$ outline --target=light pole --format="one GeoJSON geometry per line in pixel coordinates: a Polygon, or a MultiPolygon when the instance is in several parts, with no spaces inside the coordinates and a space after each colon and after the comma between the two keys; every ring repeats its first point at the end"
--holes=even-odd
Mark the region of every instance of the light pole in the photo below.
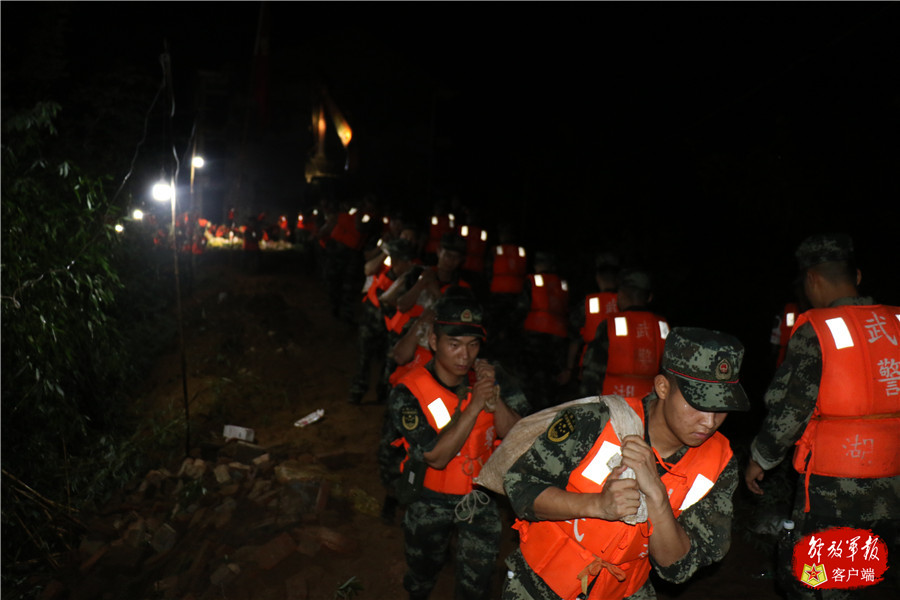
{"type": "Polygon", "coordinates": [[[183,401],[185,416],[186,435],[185,442],[185,455],[190,456],[190,419],[186,359],[180,285],[178,246],[176,230],[176,198],[174,177],[167,182],[162,178],[152,187],[152,195],[155,200],[162,202],[169,201],[171,207],[172,239],[176,308],[176,316],[179,338],[182,377],[183,401]]]}

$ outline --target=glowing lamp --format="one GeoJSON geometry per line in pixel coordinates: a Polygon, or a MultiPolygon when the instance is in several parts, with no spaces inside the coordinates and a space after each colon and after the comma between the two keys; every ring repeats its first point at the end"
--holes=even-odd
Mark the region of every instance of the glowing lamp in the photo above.
{"type": "Polygon", "coordinates": [[[153,186],[152,191],[152,197],[159,202],[165,202],[171,200],[174,195],[172,187],[167,183],[163,181],[160,181],[153,186]]]}

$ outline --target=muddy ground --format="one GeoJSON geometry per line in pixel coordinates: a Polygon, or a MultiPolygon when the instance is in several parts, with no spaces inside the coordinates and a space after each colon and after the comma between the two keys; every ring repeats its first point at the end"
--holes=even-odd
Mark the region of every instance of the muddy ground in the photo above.
{"type": "MultiPolygon", "coordinates": [[[[377,513],[383,496],[375,456],[384,407],[376,403],[372,390],[360,406],[347,403],[348,384],[355,367],[356,331],[333,317],[315,267],[297,250],[263,253],[259,271],[252,274],[242,267],[239,253],[206,253],[198,265],[184,307],[192,447],[221,447],[223,426],[230,424],[254,429],[257,444],[269,451],[274,463],[290,460],[326,465],[334,489],[355,490],[353,504],[334,492],[326,508],[303,519],[302,527],[324,527],[347,543],[292,552],[270,568],[243,568],[227,578],[210,583],[217,565],[240,563],[238,547],[265,543],[287,530],[298,544],[298,526],[269,527],[254,540],[247,534],[252,515],[238,513],[215,528],[214,543],[204,545],[204,557],[176,555],[199,552],[183,538],[162,560],[148,561],[154,573],[110,574],[107,584],[97,582],[100,573],[82,567],[81,577],[92,580],[92,592],[67,583],[69,597],[134,598],[325,599],[340,597],[338,587],[354,576],[363,589],[343,597],[382,599],[405,598],[401,582],[404,566],[400,514],[394,524],[385,524],[377,513]],[[296,420],[318,409],[324,409],[324,418],[302,429],[294,426],[296,420]],[[179,588],[167,588],[159,582],[169,581],[192,564],[189,582],[182,573],[179,588]]],[[[705,570],[684,586],[657,586],[660,597],[690,599],[778,598],[770,573],[767,539],[749,532],[762,518],[739,489],[733,548],[723,563],[705,570]]],[[[139,407],[163,421],[183,413],[181,367],[177,344],[173,343],[170,353],[162,358],[141,388],[139,407]]],[[[452,598],[452,561],[444,570],[432,598],[442,600],[452,598]]],[[[501,560],[515,545],[514,531],[507,527],[496,577],[497,597],[504,568],[501,560]]],[[[167,437],[168,443],[179,443],[182,434],[176,431],[167,437]]],[[[176,473],[181,459],[160,467],[176,473]]]]}

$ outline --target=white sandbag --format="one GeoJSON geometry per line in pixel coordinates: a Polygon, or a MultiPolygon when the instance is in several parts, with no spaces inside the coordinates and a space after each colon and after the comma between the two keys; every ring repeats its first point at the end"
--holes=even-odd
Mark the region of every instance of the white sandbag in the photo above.
{"type": "MultiPolygon", "coordinates": [[[[610,422],[620,440],[629,435],[643,436],[643,424],[640,418],[620,395],[586,397],[574,400],[542,410],[519,420],[509,432],[484,466],[475,479],[475,483],[493,491],[504,495],[503,478],[510,467],[524,452],[530,448],[537,437],[547,431],[559,412],[573,406],[601,402],[607,403],[610,413],[610,422]]],[[[647,513],[645,498],[641,492],[641,504],[637,513],[624,519],[625,523],[633,524],[646,521],[647,513]]],[[[608,466],[612,469],[619,465],[622,459],[621,454],[617,454],[610,459],[608,466]]],[[[635,478],[634,471],[629,468],[619,478],[635,478]]]]}

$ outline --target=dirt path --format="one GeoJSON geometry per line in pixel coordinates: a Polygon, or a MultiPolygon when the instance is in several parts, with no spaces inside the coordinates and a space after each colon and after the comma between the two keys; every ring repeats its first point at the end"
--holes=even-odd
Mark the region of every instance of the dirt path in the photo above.
{"type": "MultiPolygon", "coordinates": [[[[348,382],[355,368],[356,331],[332,318],[322,286],[313,268],[294,252],[266,252],[259,273],[247,274],[234,256],[207,254],[198,268],[189,298],[184,307],[194,446],[222,444],[222,426],[230,424],[254,429],[257,443],[279,461],[315,462],[326,467],[334,487],[327,507],[303,526],[324,526],[351,542],[310,552],[295,552],[270,569],[247,569],[219,587],[193,586],[198,591],[174,596],[163,591],[149,597],[261,599],[332,599],[339,585],[354,577],[364,586],[357,598],[389,599],[406,597],[400,581],[405,567],[400,522],[387,526],[378,515],[383,494],[374,453],[379,437],[384,407],[375,403],[372,390],[360,406],[347,403],[348,382]],[[326,411],[323,419],[305,428],[294,428],[293,422],[318,408],[326,411]],[[356,490],[352,505],[334,490],[356,490]]],[[[766,560],[738,536],[725,563],[704,572],[687,586],[659,588],[661,598],[776,598],[770,579],[755,576],[766,569],[766,560]]],[[[174,347],[145,382],[143,400],[147,410],[178,413],[182,397],[179,359],[174,347]]],[[[238,514],[215,533],[223,560],[237,560],[226,555],[237,550],[229,538],[246,540],[249,515],[238,514]]],[[[452,567],[448,565],[432,598],[442,600],[452,598],[452,567]]],[[[506,528],[503,557],[514,547],[513,531],[506,528]]],[[[197,570],[198,578],[208,578],[211,567],[197,570]]],[[[506,569],[498,563],[497,589],[506,569]]]]}

